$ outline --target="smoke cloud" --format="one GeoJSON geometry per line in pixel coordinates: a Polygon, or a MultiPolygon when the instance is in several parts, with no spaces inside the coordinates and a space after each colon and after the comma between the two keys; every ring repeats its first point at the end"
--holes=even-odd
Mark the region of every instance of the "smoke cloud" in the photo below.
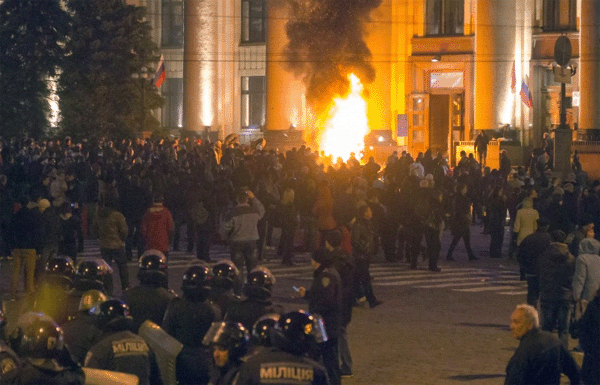
{"type": "Polygon", "coordinates": [[[289,42],[285,49],[284,54],[290,70],[297,76],[302,78],[307,90],[307,102],[318,111],[322,111],[336,96],[346,94],[350,86],[347,76],[352,73],[359,77],[363,84],[371,83],[375,78],[375,69],[369,61],[372,55],[364,40],[365,26],[370,19],[370,13],[381,4],[381,0],[288,0],[291,10],[291,15],[286,27],[289,42]]]}

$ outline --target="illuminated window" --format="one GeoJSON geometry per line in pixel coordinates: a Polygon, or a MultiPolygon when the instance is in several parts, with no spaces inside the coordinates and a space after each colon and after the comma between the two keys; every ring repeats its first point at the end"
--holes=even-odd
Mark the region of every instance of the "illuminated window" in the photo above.
{"type": "Polygon", "coordinates": [[[427,0],[426,27],[426,35],[460,35],[464,34],[464,0],[427,0]]]}
{"type": "Polygon", "coordinates": [[[183,120],[183,78],[167,78],[161,88],[162,95],[165,99],[165,105],[161,108],[162,116],[162,126],[171,129],[181,128],[183,120]]]}
{"type": "Polygon", "coordinates": [[[551,31],[576,30],[577,6],[577,0],[544,0],[543,5],[543,31],[551,31]]]}
{"type": "Polygon", "coordinates": [[[161,31],[162,37],[161,42],[162,46],[169,47],[183,47],[183,26],[184,22],[183,17],[183,2],[180,0],[162,0],[162,25],[161,31]]]}
{"type": "Polygon", "coordinates": [[[244,43],[265,43],[265,13],[266,11],[265,0],[242,0],[242,32],[241,41],[244,43]]]}
{"type": "Polygon", "coordinates": [[[242,128],[247,128],[252,126],[261,127],[265,124],[266,104],[266,93],[265,88],[266,81],[264,76],[241,77],[241,120],[242,128]]]}

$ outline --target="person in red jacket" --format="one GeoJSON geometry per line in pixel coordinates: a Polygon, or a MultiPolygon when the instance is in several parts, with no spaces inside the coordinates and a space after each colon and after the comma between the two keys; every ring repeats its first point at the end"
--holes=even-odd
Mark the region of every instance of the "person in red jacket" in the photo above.
{"type": "Polygon", "coordinates": [[[153,202],[153,206],[149,208],[143,216],[140,228],[141,234],[145,242],[145,249],[155,249],[161,251],[168,257],[169,246],[172,239],[174,228],[174,223],[171,213],[163,204],[163,197],[160,195],[156,195],[153,202]]]}

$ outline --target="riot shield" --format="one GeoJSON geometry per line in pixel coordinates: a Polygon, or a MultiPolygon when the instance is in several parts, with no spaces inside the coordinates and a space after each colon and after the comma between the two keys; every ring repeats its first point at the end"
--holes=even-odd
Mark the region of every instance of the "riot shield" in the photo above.
{"type": "Polygon", "coordinates": [[[96,369],[84,367],[83,370],[85,374],[85,385],[139,385],[139,378],[135,375],[126,373],[103,370],[96,369]]]}
{"type": "Polygon", "coordinates": [[[138,335],[142,337],[154,352],[164,385],[176,385],[176,359],[183,347],[181,343],[167,333],[159,326],[151,321],[147,320],[141,326],[138,331],[138,335]]]}

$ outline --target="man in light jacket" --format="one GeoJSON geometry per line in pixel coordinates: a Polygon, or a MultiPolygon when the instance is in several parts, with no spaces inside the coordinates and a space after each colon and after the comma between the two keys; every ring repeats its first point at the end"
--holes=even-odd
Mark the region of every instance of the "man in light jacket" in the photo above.
{"type": "Polygon", "coordinates": [[[265,211],[264,207],[251,191],[247,190],[238,191],[236,198],[237,204],[224,218],[223,230],[227,239],[230,243],[231,260],[240,271],[235,287],[235,291],[237,295],[241,295],[241,290],[244,280],[243,268],[245,263],[248,274],[257,266],[258,260],[258,253],[257,242],[259,238],[257,225],[259,220],[264,216],[265,211]]]}

